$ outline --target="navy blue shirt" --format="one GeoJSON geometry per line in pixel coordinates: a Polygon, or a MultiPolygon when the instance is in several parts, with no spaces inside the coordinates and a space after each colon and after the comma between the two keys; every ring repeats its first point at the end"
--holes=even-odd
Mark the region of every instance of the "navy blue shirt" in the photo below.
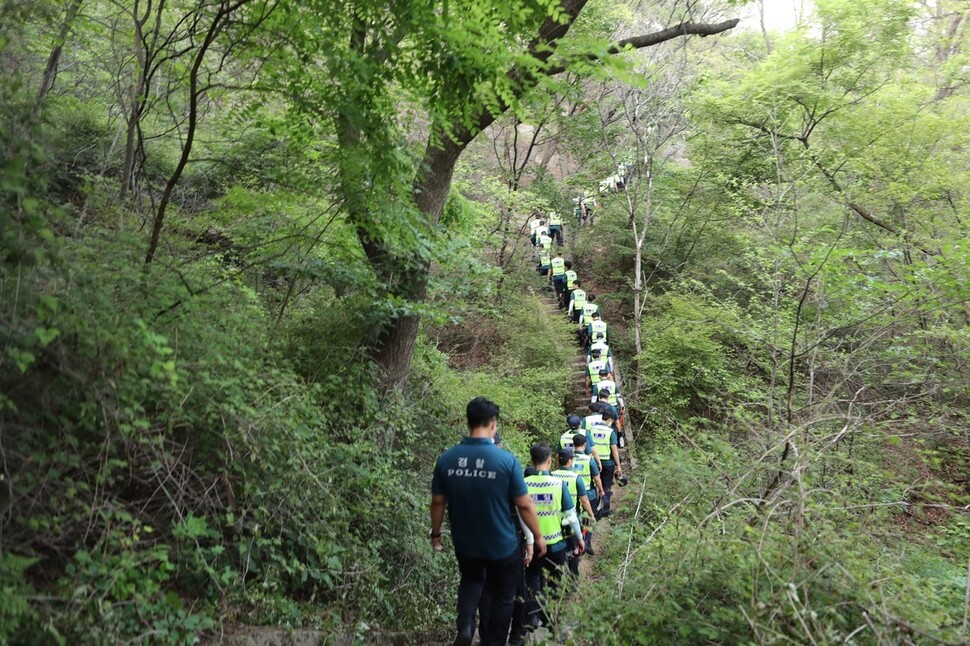
{"type": "Polygon", "coordinates": [[[501,560],[510,557],[518,548],[518,543],[515,517],[508,512],[511,500],[528,494],[520,463],[511,453],[495,446],[490,438],[466,438],[440,456],[435,467],[431,488],[433,495],[445,495],[455,552],[461,556],[487,560],[501,560]]]}

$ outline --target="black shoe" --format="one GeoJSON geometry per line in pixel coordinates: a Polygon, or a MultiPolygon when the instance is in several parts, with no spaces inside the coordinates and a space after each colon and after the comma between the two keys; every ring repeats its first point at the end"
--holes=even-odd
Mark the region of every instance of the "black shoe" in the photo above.
{"type": "Polygon", "coordinates": [[[585,554],[587,554],[591,556],[595,556],[596,554],[593,548],[589,547],[585,549],[585,554]]]}
{"type": "Polygon", "coordinates": [[[454,646],[471,646],[473,642],[475,631],[473,626],[470,630],[466,628],[460,631],[454,642],[454,646]]]}
{"type": "Polygon", "coordinates": [[[600,512],[600,514],[599,518],[606,518],[610,516],[611,514],[611,510],[605,510],[600,512]]]}

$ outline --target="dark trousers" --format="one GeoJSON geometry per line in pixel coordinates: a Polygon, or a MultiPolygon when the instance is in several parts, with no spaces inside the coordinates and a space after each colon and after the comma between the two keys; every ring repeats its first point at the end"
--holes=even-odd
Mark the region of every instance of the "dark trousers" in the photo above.
{"type": "Polygon", "coordinates": [[[605,512],[610,511],[610,506],[612,489],[616,468],[615,464],[610,465],[602,464],[600,475],[604,490],[604,494],[601,499],[598,519],[605,512]]]}
{"type": "Polygon", "coordinates": [[[552,225],[548,228],[550,229],[549,234],[551,238],[552,238],[557,242],[558,246],[563,246],[563,238],[562,229],[561,225],[552,225]]]}
{"type": "Polygon", "coordinates": [[[546,611],[551,601],[555,599],[555,592],[560,589],[560,582],[566,568],[567,550],[562,550],[557,552],[547,552],[542,558],[534,558],[526,570],[525,574],[528,593],[528,600],[526,604],[527,624],[536,627],[541,622],[546,625],[550,623],[549,617],[546,611]]]}
{"type": "Polygon", "coordinates": [[[479,629],[482,646],[502,646],[507,641],[512,615],[516,589],[521,578],[522,564],[520,553],[517,549],[510,557],[497,561],[491,561],[466,557],[456,554],[461,576],[458,590],[457,613],[457,627],[459,634],[463,632],[474,632],[477,611],[483,596],[483,589],[488,591],[486,597],[488,608],[482,611],[483,622],[479,629]]]}
{"type": "Polygon", "coordinates": [[[565,275],[560,276],[553,276],[552,281],[557,297],[560,309],[564,308],[563,302],[563,298],[565,291],[566,282],[565,275]]]}
{"type": "Polygon", "coordinates": [[[579,578],[579,564],[580,556],[575,554],[576,549],[579,545],[579,541],[583,540],[582,537],[570,536],[566,539],[567,543],[567,568],[569,573],[575,578],[579,578]]]}

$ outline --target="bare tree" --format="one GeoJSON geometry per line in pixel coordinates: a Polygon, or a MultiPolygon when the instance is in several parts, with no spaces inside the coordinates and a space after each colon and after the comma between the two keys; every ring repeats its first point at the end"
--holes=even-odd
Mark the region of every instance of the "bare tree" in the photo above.
{"type": "Polygon", "coordinates": [[[601,119],[600,126],[604,147],[614,167],[622,169],[626,179],[619,201],[626,213],[634,247],[634,274],[632,278],[634,335],[637,358],[634,390],[639,391],[641,377],[642,325],[647,277],[644,267],[644,246],[658,211],[665,206],[658,198],[655,181],[671,166],[682,159],[688,122],[683,103],[690,81],[684,48],[664,46],[640,54],[634,70],[645,79],[642,87],[630,87],[617,81],[601,85],[596,101],[601,119]]]}

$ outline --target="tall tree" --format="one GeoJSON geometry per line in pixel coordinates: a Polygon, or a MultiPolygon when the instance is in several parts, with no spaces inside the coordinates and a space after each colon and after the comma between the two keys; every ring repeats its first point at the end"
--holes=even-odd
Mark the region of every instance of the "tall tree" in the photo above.
{"type": "Polygon", "coordinates": [[[340,194],[372,269],[385,288],[388,306],[371,339],[371,355],[381,371],[384,389],[396,388],[406,378],[419,325],[419,306],[426,298],[433,243],[458,159],[467,146],[499,117],[535,90],[555,83],[555,76],[571,69],[588,69],[606,57],[691,35],[715,35],[734,28],[738,20],[710,23],[693,21],[688,9],[673,13],[684,18],[674,26],[611,43],[576,43],[566,37],[584,10],[588,0],[566,0],[556,3],[531,2],[472,2],[347,3],[338,7],[322,2],[289,6],[287,32],[301,34],[293,40],[301,75],[290,70],[283,75],[290,92],[306,110],[330,116],[340,145],[336,155],[340,178],[340,194]],[[395,152],[400,141],[407,138],[403,130],[420,132],[422,141],[409,159],[395,152]],[[406,96],[416,116],[401,115],[400,102],[406,96]],[[308,11],[322,28],[312,32],[305,26],[308,11]],[[326,73],[306,66],[308,60],[321,63],[326,73]]]}

